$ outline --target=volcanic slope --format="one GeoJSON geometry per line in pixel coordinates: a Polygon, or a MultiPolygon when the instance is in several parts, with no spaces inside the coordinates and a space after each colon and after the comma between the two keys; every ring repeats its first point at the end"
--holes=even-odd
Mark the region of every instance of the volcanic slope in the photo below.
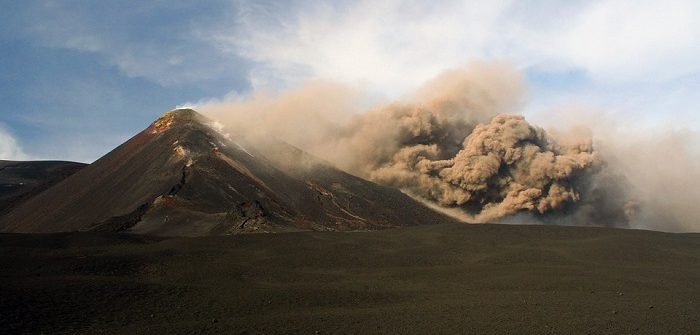
{"type": "Polygon", "coordinates": [[[86,164],[74,162],[62,161],[12,161],[0,160],[0,216],[6,213],[19,204],[49,188],[69,176],[86,166],[86,164]]]}
{"type": "Polygon", "coordinates": [[[270,140],[266,147],[274,143],[274,158],[269,158],[242,139],[224,135],[212,128],[211,121],[190,109],[178,109],[164,114],[146,129],[95,162],[42,193],[23,203],[0,220],[0,232],[121,231],[171,236],[196,236],[229,234],[241,232],[263,232],[305,230],[361,230],[454,221],[425,207],[397,190],[377,185],[338,170],[283,142],[270,140]]]}

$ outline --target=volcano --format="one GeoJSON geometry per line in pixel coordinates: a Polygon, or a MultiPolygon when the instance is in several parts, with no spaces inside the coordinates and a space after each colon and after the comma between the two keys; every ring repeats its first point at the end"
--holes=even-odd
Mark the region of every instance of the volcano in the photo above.
{"type": "Polygon", "coordinates": [[[269,139],[261,151],[260,146],[245,140],[243,136],[233,136],[219,132],[212,121],[190,109],[177,109],[164,114],[143,131],[98,160],[37,195],[17,206],[0,220],[0,230],[4,232],[29,232],[40,233],[74,231],[128,232],[170,236],[193,236],[233,234],[247,232],[273,232],[303,230],[338,231],[373,230],[392,227],[454,221],[418,203],[396,189],[381,186],[346,173],[280,140],[269,139]]]}

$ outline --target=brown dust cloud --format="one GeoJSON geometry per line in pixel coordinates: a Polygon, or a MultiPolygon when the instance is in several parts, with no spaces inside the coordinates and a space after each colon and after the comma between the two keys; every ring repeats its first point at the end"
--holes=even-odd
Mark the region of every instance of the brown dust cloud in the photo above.
{"type": "MultiPolygon", "coordinates": [[[[601,116],[581,108],[554,112],[553,118],[564,120],[555,126],[545,129],[531,123],[517,112],[522,109],[527,91],[522,75],[510,65],[502,63],[474,63],[466,67],[446,71],[425,84],[413,94],[399,100],[366,108],[370,99],[366,93],[338,83],[314,81],[280,93],[256,93],[251,96],[204,103],[195,108],[203,114],[223,124],[231,134],[248,137],[251,143],[268,143],[260,139],[273,137],[298,147],[350,173],[383,185],[395,187],[427,205],[468,223],[485,223],[489,222],[588,225],[624,227],[674,231],[699,231],[700,206],[695,205],[700,196],[700,162],[694,133],[665,126],[651,132],[630,130],[633,121],[601,116]]],[[[291,165],[304,165],[299,162],[287,162],[291,165]]]]}

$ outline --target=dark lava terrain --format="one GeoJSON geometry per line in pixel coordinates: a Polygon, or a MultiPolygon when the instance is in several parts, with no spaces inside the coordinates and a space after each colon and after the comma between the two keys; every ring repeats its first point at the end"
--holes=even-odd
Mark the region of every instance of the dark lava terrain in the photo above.
{"type": "Polygon", "coordinates": [[[26,234],[0,234],[0,333],[13,334],[434,334],[446,333],[511,334],[700,334],[700,235],[581,227],[443,224],[358,233],[302,232],[185,238],[167,238],[142,235],[94,233],[26,234]]]}

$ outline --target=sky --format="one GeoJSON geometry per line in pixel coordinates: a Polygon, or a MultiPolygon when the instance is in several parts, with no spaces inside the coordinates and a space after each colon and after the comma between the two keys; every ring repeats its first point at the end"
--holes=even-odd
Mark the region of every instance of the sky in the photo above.
{"type": "Polygon", "coordinates": [[[169,0],[135,1],[64,1],[0,0],[0,159],[56,159],[92,162],[141,130],[161,114],[177,106],[227,97],[246,97],[257,91],[283,90],[313,79],[331,80],[359,88],[387,101],[408,94],[442,71],[476,62],[509,62],[523,72],[528,88],[527,102],[519,112],[536,122],[545,122],[553,109],[578,108],[620,116],[615,120],[630,120],[630,127],[653,129],[660,125],[699,130],[700,122],[694,115],[700,108],[700,2],[695,0],[527,1],[254,1],[232,0],[192,1],[169,0]]]}

